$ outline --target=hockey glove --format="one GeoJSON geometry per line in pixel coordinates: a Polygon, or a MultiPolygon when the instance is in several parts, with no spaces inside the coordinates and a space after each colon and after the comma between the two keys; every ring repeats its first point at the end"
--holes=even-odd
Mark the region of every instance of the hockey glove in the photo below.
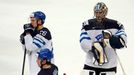
{"type": "Polygon", "coordinates": [[[20,41],[24,46],[25,42],[24,38],[25,34],[23,32],[20,36],[20,41]]]}
{"type": "Polygon", "coordinates": [[[25,34],[28,33],[32,34],[34,30],[34,29],[30,23],[26,24],[24,24],[23,29],[24,27],[24,32],[25,34]]]}
{"type": "Polygon", "coordinates": [[[119,49],[124,47],[125,45],[125,41],[119,36],[112,35],[112,36],[109,40],[111,47],[114,48],[119,49]]]}

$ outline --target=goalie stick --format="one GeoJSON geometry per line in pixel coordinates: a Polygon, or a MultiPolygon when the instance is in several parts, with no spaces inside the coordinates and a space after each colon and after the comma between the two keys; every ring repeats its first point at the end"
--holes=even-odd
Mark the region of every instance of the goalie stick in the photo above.
{"type": "Polygon", "coordinates": [[[116,56],[117,54],[117,58],[122,70],[123,74],[123,75],[127,75],[122,64],[120,59],[117,53],[116,52],[115,50],[116,56]]]}

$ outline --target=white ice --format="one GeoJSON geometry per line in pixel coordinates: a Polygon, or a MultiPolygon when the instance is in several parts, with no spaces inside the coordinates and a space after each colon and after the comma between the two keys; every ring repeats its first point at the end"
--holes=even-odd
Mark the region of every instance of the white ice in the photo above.
{"type": "MultiPolygon", "coordinates": [[[[49,28],[52,34],[53,40],[54,49],[55,57],[55,63],[59,68],[59,75],[62,75],[63,73],[67,73],[67,75],[79,75],[81,70],[82,70],[85,59],[85,53],[81,50],[79,42],[79,38],[80,32],[82,26],[81,24],[83,21],[93,17],[93,8],[95,4],[99,1],[105,2],[108,7],[109,8],[107,17],[118,20],[119,21],[124,25],[128,38],[128,48],[120,50],[117,51],[124,68],[127,75],[133,75],[134,61],[133,56],[134,58],[134,38],[133,34],[134,34],[133,27],[134,21],[134,1],[132,0],[0,0],[0,75],[21,75],[22,62],[23,58],[23,53],[20,42],[19,41],[19,35],[23,32],[22,25],[29,22],[28,18],[30,13],[34,11],[40,10],[44,12],[45,12],[46,16],[47,16],[45,26],[49,28]]],[[[28,63],[26,60],[25,75],[29,75],[28,63]]],[[[119,64],[118,66],[118,71],[117,75],[123,75],[119,64]]]]}

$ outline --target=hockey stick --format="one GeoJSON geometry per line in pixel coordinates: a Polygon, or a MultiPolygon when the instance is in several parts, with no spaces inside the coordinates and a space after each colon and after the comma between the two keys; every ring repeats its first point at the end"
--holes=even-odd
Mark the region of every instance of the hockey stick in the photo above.
{"type": "Polygon", "coordinates": [[[117,58],[122,70],[123,74],[123,75],[127,75],[124,69],[120,59],[117,53],[116,52],[115,50],[116,56],[117,54],[117,58]]]}
{"type": "Polygon", "coordinates": [[[26,49],[25,47],[24,54],[23,60],[22,71],[22,75],[24,75],[24,71],[25,65],[26,53],[26,49]]]}

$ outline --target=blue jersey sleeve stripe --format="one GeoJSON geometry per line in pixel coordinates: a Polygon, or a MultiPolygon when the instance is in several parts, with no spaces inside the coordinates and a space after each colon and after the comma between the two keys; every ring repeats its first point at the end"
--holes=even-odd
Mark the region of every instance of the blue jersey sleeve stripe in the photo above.
{"type": "Polygon", "coordinates": [[[44,46],[45,44],[45,42],[43,41],[39,41],[41,40],[35,38],[33,39],[43,44],[44,46]]]}
{"type": "Polygon", "coordinates": [[[39,37],[35,36],[34,39],[37,39],[43,42],[44,40],[39,37]]]}
{"type": "Polygon", "coordinates": [[[120,33],[116,34],[117,36],[124,35],[127,37],[128,36],[124,33],[122,33],[118,34],[120,33]]]}
{"type": "Polygon", "coordinates": [[[41,45],[37,44],[39,43],[33,42],[38,48],[41,48],[41,45]]]}
{"type": "Polygon", "coordinates": [[[87,35],[87,32],[82,32],[80,35],[80,36],[85,35],[87,35]]]}
{"type": "Polygon", "coordinates": [[[124,34],[124,31],[122,30],[117,31],[115,34],[118,34],[123,32],[124,34]]]}
{"type": "Polygon", "coordinates": [[[120,36],[120,35],[124,35],[127,36],[125,32],[122,30],[120,30],[116,32],[115,35],[120,36]]]}
{"type": "Polygon", "coordinates": [[[92,39],[89,37],[82,37],[80,40],[80,42],[85,39],[90,40],[92,39]]]}

